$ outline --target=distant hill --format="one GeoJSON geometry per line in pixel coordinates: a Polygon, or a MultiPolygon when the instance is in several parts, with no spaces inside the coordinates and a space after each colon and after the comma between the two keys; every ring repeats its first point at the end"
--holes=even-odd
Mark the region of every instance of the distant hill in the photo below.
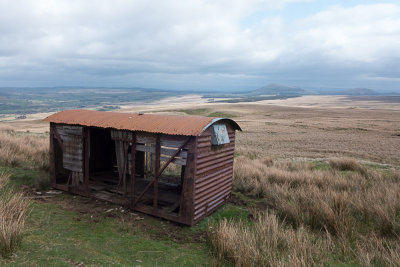
{"type": "Polygon", "coordinates": [[[382,94],[378,92],[371,89],[365,88],[353,88],[355,89],[339,90],[320,91],[317,93],[325,95],[343,95],[362,96],[369,96],[382,95],[382,94]]]}
{"type": "Polygon", "coordinates": [[[275,84],[273,83],[258,89],[251,91],[246,94],[249,96],[290,96],[313,95],[339,95],[362,96],[370,96],[387,95],[385,94],[371,89],[365,88],[341,89],[319,90],[311,90],[305,89],[295,86],[291,86],[280,84],[275,84]]]}
{"type": "Polygon", "coordinates": [[[303,89],[299,87],[283,85],[281,84],[270,84],[268,85],[250,92],[249,95],[257,96],[268,95],[302,95],[313,94],[313,92],[306,90],[303,89]]]}
{"type": "Polygon", "coordinates": [[[265,100],[284,99],[308,95],[336,95],[359,96],[383,96],[387,94],[376,91],[366,88],[340,89],[312,89],[314,90],[305,89],[295,86],[291,86],[280,84],[273,83],[255,90],[246,92],[233,94],[234,93],[226,94],[221,93],[205,95],[204,97],[212,98],[211,102],[227,102],[231,103],[246,102],[251,102],[265,100]],[[217,99],[220,98],[228,98],[230,99],[214,100],[213,98],[217,99]]]}

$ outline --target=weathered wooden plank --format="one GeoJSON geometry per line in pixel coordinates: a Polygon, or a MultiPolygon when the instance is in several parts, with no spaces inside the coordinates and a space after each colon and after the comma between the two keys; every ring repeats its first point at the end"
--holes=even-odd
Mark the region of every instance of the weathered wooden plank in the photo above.
{"type": "Polygon", "coordinates": [[[84,162],[83,161],[84,167],[84,176],[83,174],[84,182],[83,180],[86,193],[89,194],[89,167],[90,147],[90,128],[86,127],[84,130],[84,143],[85,141],[84,153],[82,153],[84,162]]]}
{"type": "MultiPolygon", "coordinates": [[[[70,162],[81,161],[83,158],[82,154],[75,153],[71,154],[70,153],[68,154],[63,155],[63,160],[67,162],[70,162]]],[[[81,149],[80,153],[82,151],[81,149]]]]}
{"type": "Polygon", "coordinates": [[[158,173],[157,175],[157,172],[155,172],[156,174],[152,181],[149,183],[147,185],[144,189],[135,200],[134,203],[134,205],[140,200],[154,182],[163,172],[169,164],[171,162],[172,162],[176,155],[182,150],[184,146],[188,144],[190,140],[190,138],[188,138],[186,142],[183,144],[181,148],[179,148],[175,155],[172,155],[169,160],[165,163],[158,173]]]}
{"type": "MultiPolygon", "coordinates": [[[[174,155],[177,150],[178,149],[173,149],[162,147],[161,148],[161,153],[162,155],[166,155],[170,156],[174,155]]],[[[187,150],[183,150],[176,156],[178,157],[186,159],[187,157],[187,150]]]]}
{"type": "Polygon", "coordinates": [[[156,139],[155,163],[154,178],[155,176],[154,183],[154,187],[153,206],[154,210],[157,210],[158,202],[158,184],[160,163],[160,152],[161,148],[160,141],[160,136],[161,135],[157,134],[156,139]]]}
{"type": "Polygon", "coordinates": [[[155,147],[153,146],[149,146],[141,144],[136,144],[136,150],[139,151],[146,152],[155,153],[155,147]]]}
{"type": "Polygon", "coordinates": [[[82,168],[78,166],[77,166],[75,162],[64,162],[63,167],[68,170],[76,172],[82,172],[82,168]]]}
{"type": "Polygon", "coordinates": [[[117,130],[111,130],[111,137],[113,140],[126,141],[131,141],[132,132],[131,131],[117,130]]]}
{"type": "MultiPolygon", "coordinates": [[[[139,151],[146,152],[155,153],[155,146],[148,146],[140,144],[136,144],[136,150],[139,151]]],[[[174,155],[177,149],[174,149],[161,147],[161,152],[160,150],[161,155],[167,155],[169,156],[174,155]]],[[[181,151],[177,157],[185,158],[186,160],[187,155],[187,151],[183,150],[184,151],[181,151]]]]}
{"type": "Polygon", "coordinates": [[[64,135],[68,136],[69,135],[73,135],[82,136],[83,134],[83,128],[82,126],[66,125],[57,125],[56,128],[60,135],[64,135]]]}
{"type": "Polygon", "coordinates": [[[163,140],[165,141],[161,141],[161,146],[173,148],[178,148],[182,146],[185,142],[186,140],[181,141],[167,140],[163,140]]]}
{"type": "Polygon", "coordinates": [[[136,142],[139,143],[151,144],[155,144],[156,140],[156,136],[153,134],[141,133],[137,133],[136,142]]]}
{"type": "Polygon", "coordinates": [[[59,134],[60,138],[62,139],[63,145],[63,167],[68,170],[75,172],[83,172],[83,126],[77,126],[57,125],[56,130],[59,134]]]}
{"type": "MultiPolygon", "coordinates": [[[[55,155],[54,138],[55,138],[54,133],[53,123],[50,123],[50,137],[49,158],[49,166],[50,178],[51,186],[54,186],[56,183],[56,179],[55,160],[55,155]]],[[[60,145],[61,147],[61,144],[60,145]]]]}
{"type": "MultiPolygon", "coordinates": [[[[186,165],[187,160],[186,159],[176,158],[172,161],[175,164],[182,165],[186,165]]],[[[160,159],[161,161],[166,162],[168,161],[170,157],[165,156],[161,156],[160,159]]]]}
{"type": "MultiPolygon", "coordinates": [[[[173,148],[179,148],[183,145],[186,140],[183,136],[181,141],[180,138],[171,138],[166,136],[162,136],[161,138],[160,136],[160,142],[161,146],[173,148]]],[[[155,135],[147,135],[143,133],[139,133],[137,137],[137,141],[136,142],[140,144],[148,144],[155,145],[156,140],[155,135]]]]}
{"type": "Polygon", "coordinates": [[[134,133],[132,133],[132,140],[131,155],[131,159],[128,161],[131,163],[129,168],[131,176],[130,177],[130,205],[133,210],[134,207],[134,201],[135,183],[135,173],[136,173],[135,169],[136,165],[135,167],[136,146],[136,134],[134,133]]]}

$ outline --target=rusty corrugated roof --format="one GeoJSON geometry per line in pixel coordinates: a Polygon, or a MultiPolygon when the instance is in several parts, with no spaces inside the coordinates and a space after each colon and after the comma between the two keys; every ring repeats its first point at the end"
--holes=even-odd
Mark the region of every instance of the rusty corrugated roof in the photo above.
{"type": "Polygon", "coordinates": [[[222,118],[217,118],[198,116],[186,116],[164,115],[146,114],[140,115],[138,114],[111,112],[84,110],[65,110],[51,115],[44,119],[45,121],[49,122],[76,125],[100,127],[103,128],[112,128],[122,130],[140,131],[154,133],[161,133],[175,135],[196,136],[198,135],[214,122],[220,120],[228,120],[232,121],[236,128],[240,130],[240,127],[233,120],[222,118]]]}

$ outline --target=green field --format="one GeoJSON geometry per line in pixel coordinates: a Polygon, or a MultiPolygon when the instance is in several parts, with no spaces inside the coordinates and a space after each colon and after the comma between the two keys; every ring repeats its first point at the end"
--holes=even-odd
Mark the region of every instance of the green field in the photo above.
{"type": "Polygon", "coordinates": [[[112,265],[127,266],[213,266],[214,262],[210,246],[207,240],[207,230],[223,218],[246,218],[248,212],[232,204],[226,205],[211,216],[194,227],[190,227],[172,223],[168,221],[123,209],[119,206],[65,193],[41,198],[49,188],[45,185],[39,190],[41,181],[49,179],[46,171],[34,170],[28,166],[20,166],[12,167],[0,166],[0,172],[11,173],[10,184],[19,190],[24,190],[28,196],[33,198],[22,241],[16,252],[9,258],[5,259],[0,257],[0,266],[108,266],[112,265]],[[36,191],[44,192],[42,196],[36,195],[36,191]]]}
{"type": "MultiPolygon", "coordinates": [[[[118,109],[120,105],[139,103],[145,103],[159,100],[168,97],[176,96],[178,93],[173,91],[158,90],[154,89],[132,88],[41,88],[0,88],[0,114],[27,114],[58,111],[66,109],[83,108],[94,108],[105,111],[107,110],[118,109]]],[[[183,95],[180,91],[179,95],[183,95]]]]}

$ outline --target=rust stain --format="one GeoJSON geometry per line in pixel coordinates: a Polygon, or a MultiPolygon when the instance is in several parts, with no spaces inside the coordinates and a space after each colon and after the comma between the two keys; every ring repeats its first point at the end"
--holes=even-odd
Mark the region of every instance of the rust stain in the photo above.
{"type": "Polygon", "coordinates": [[[112,128],[120,130],[140,131],[154,133],[161,133],[173,135],[198,136],[203,131],[205,127],[213,122],[217,118],[197,116],[186,116],[164,115],[146,114],[140,115],[138,114],[111,112],[84,110],[65,110],[51,115],[44,119],[45,121],[49,122],[76,125],[89,126],[105,128],[112,128]]]}

